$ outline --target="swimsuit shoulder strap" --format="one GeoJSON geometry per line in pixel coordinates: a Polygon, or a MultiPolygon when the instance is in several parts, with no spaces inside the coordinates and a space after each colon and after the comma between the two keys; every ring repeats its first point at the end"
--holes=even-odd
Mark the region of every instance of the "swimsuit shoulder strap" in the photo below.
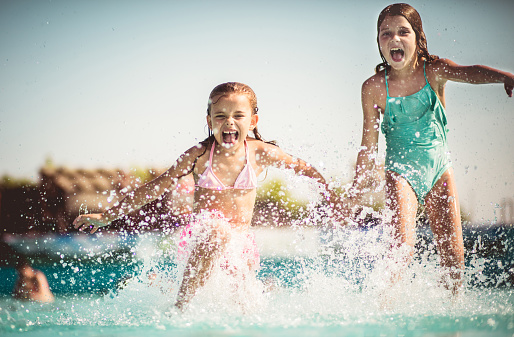
{"type": "Polygon", "coordinates": [[[385,68],[384,71],[385,82],[386,88],[386,92],[388,98],[389,96],[388,86],[387,75],[387,68],[385,68]]]}
{"type": "Polygon", "coordinates": [[[424,77],[426,81],[426,84],[429,84],[428,79],[426,73],[426,61],[424,61],[423,67],[424,73],[424,77]]]}

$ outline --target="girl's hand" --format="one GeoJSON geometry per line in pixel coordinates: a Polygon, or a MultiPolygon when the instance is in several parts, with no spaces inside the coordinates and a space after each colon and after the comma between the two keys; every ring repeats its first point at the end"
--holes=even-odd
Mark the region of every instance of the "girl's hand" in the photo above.
{"type": "Polygon", "coordinates": [[[84,214],[79,216],[75,219],[73,223],[74,227],[80,231],[86,230],[92,226],[90,233],[96,232],[100,227],[104,227],[110,224],[109,223],[102,213],[97,214],[84,214]]]}
{"type": "Polygon", "coordinates": [[[340,208],[339,211],[341,215],[344,224],[347,224],[349,221],[354,220],[355,216],[355,207],[357,204],[357,200],[351,197],[346,197],[344,203],[342,203],[340,208]]]}
{"type": "Polygon", "coordinates": [[[512,79],[507,79],[504,84],[504,87],[506,92],[509,97],[511,97],[513,96],[514,80],[514,79],[510,78],[512,79]]]}
{"type": "Polygon", "coordinates": [[[354,205],[349,198],[345,198],[344,200],[339,196],[335,193],[329,189],[328,195],[329,196],[325,195],[327,201],[331,206],[334,212],[335,219],[343,225],[347,223],[349,219],[353,218],[353,211],[352,209],[354,205]]]}

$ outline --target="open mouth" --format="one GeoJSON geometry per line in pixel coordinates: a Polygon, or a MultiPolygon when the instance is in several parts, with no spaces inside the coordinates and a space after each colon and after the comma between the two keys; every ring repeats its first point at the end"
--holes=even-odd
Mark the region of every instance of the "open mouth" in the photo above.
{"type": "Polygon", "coordinates": [[[394,62],[400,62],[402,61],[404,56],[404,52],[402,49],[398,48],[392,48],[390,51],[390,53],[391,57],[394,62]]]}
{"type": "Polygon", "coordinates": [[[223,144],[224,143],[228,145],[229,144],[233,144],[238,140],[239,134],[237,131],[226,131],[222,133],[223,144]]]}

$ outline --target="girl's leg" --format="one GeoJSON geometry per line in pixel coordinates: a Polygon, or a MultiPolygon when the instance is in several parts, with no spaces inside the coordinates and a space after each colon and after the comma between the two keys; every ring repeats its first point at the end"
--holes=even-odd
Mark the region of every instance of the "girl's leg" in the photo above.
{"type": "Polygon", "coordinates": [[[453,168],[449,168],[441,177],[434,186],[425,199],[428,216],[431,227],[441,259],[441,266],[449,271],[447,282],[445,286],[455,294],[462,282],[461,278],[464,267],[464,248],[461,223],[460,208],[455,182],[453,168]]]}
{"type": "Polygon", "coordinates": [[[215,263],[224,251],[230,238],[230,234],[227,229],[220,227],[210,228],[207,238],[197,244],[191,253],[184,271],[183,278],[178,293],[177,299],[175,306],[183,311],[184,306],[193,298],[198,288],[204,285],[210,274],[215,263]]]}
{"type": "MultiPolygon", "coordinates": [[[[400,261],[399,274],[407,266],[411,259],[414,251],[415,239],[415,234],[416,216],[418,205],[417,197],[409,183],[397,173],[390,171],[386,171],[386,194],[387,206],[392,213],[392,219],[391,224],[393,232],[394,241],[393,252],[398,252],[401,247],[408,247],[408,253],[400,261]]],[[[392,275],[392,281],[395,282],[401,275],[392,275]]]]}

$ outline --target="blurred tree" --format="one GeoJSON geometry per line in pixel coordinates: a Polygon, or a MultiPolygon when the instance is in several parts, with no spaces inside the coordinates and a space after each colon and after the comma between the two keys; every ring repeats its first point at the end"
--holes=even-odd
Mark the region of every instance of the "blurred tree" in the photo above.
{"type": "Polygon", "coordinates": [[[254,213],[253,225],[277,225],[275,226],[289,225],[291,221],[301,219],[308,216],[307,201],[298,199],[293,196],[294,187],[287,185],[282,179],[274,178],[258,188],[254,213]]]}

